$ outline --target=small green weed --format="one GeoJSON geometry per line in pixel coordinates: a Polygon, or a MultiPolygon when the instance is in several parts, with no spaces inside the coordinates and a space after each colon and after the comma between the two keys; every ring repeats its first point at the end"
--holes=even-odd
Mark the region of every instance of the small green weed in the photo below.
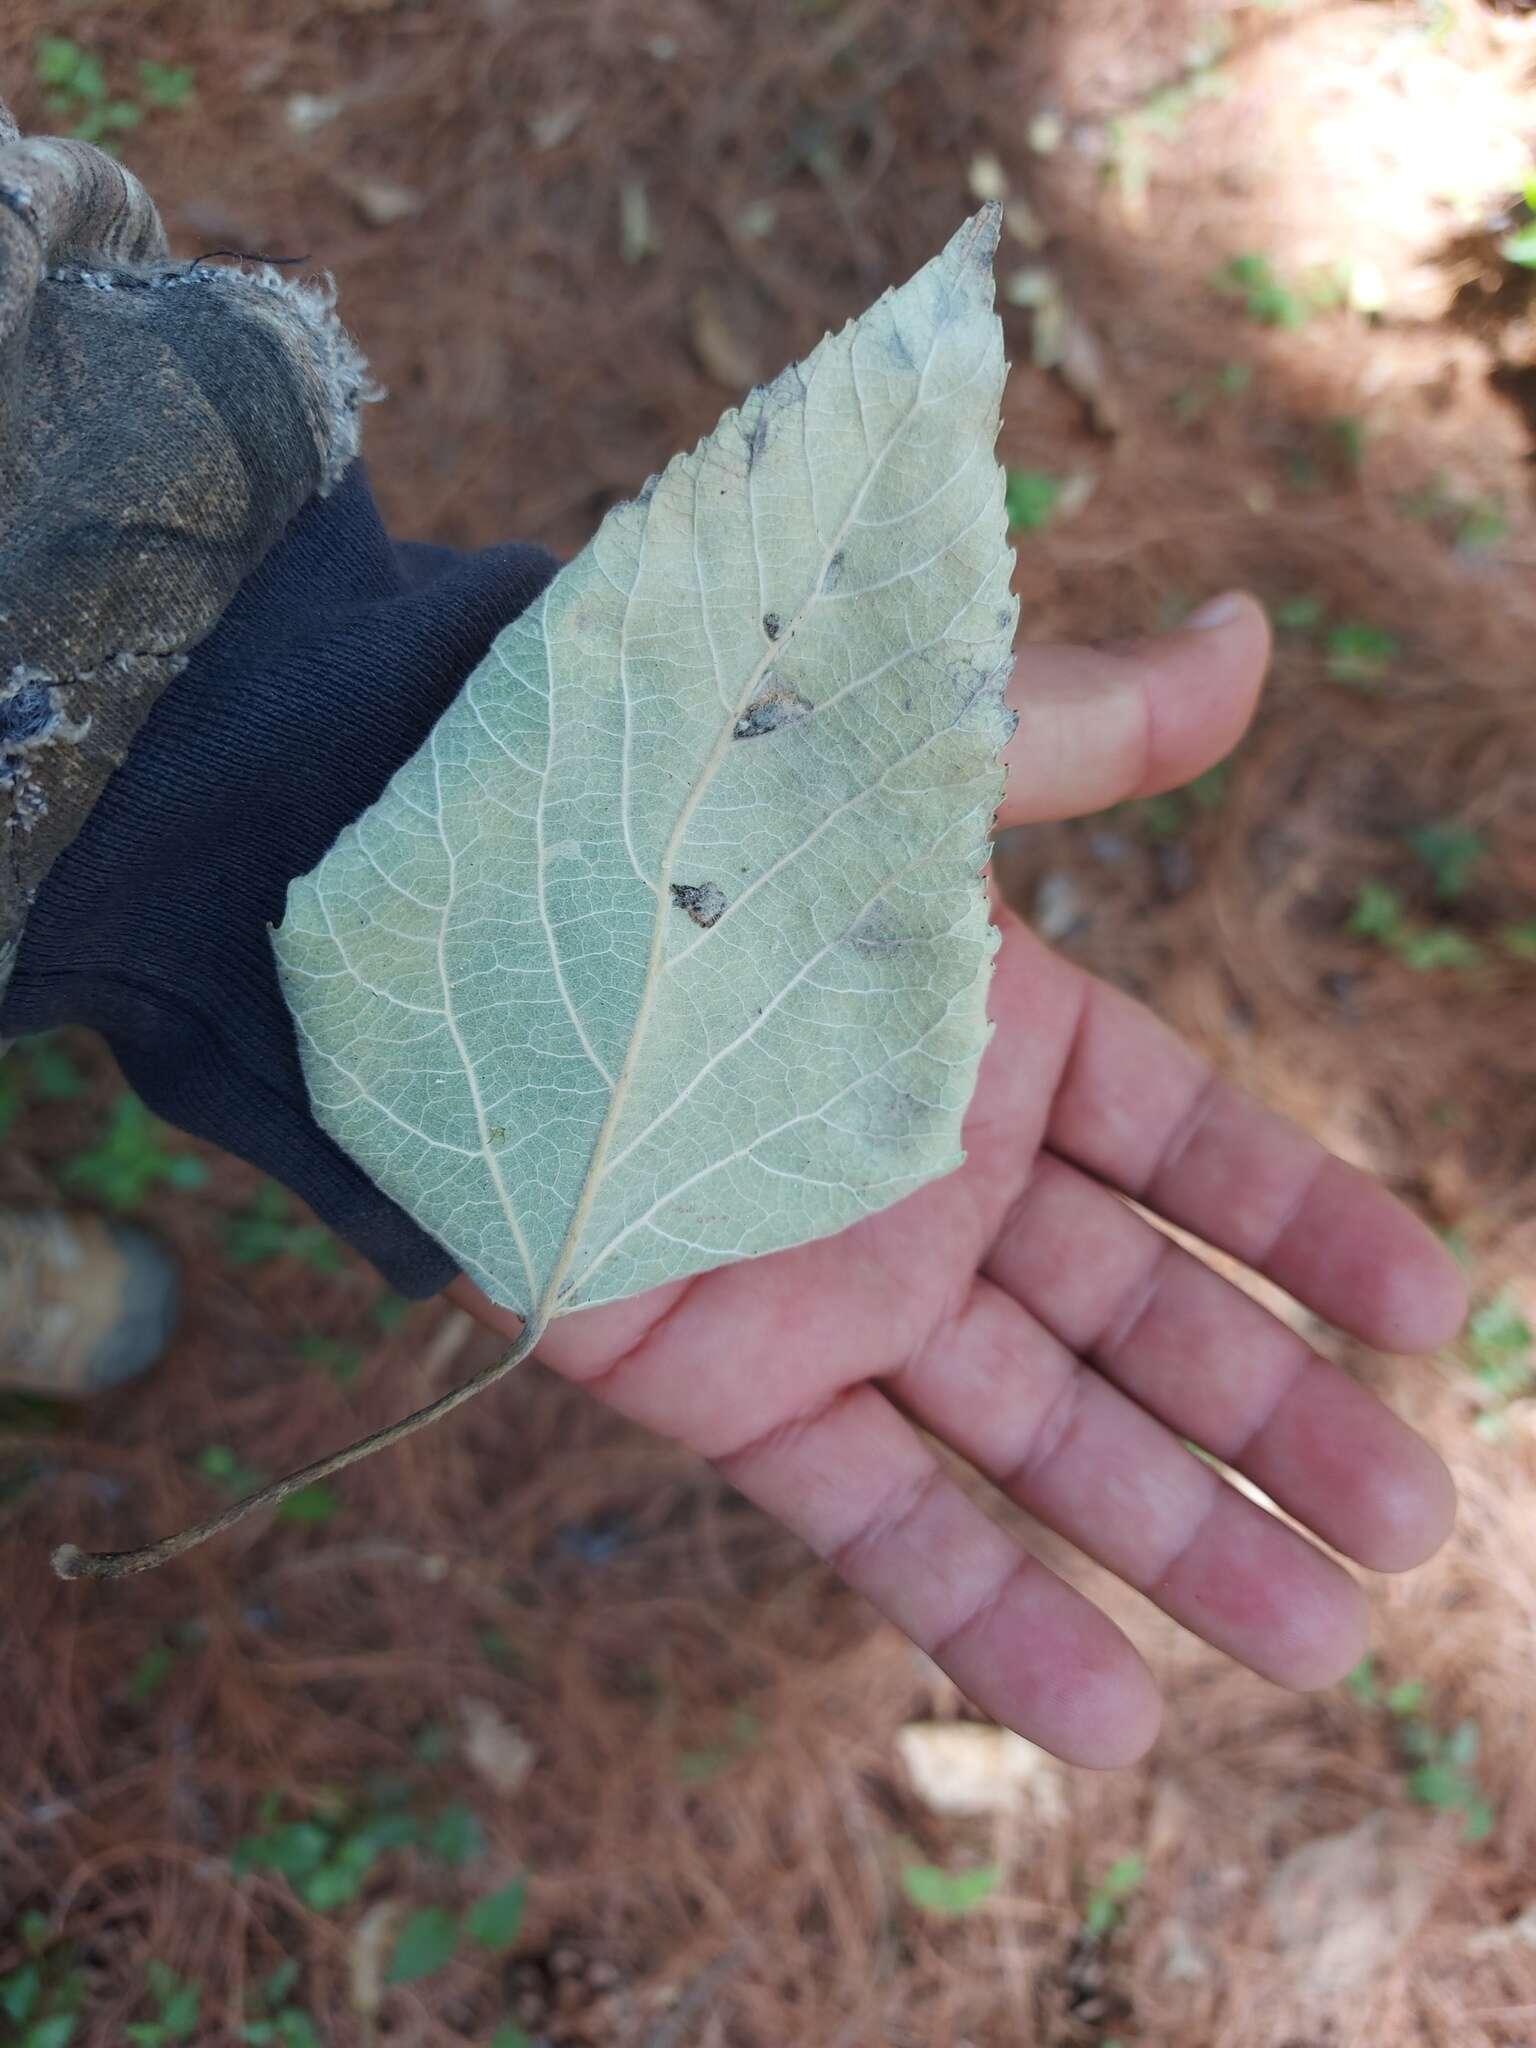
{"type": "Polygon", "coordinates": [[[164,1684],[174,1666],[176,1653],[170,1644],[162,1642],[150,1646],[144,1651],[129,1678],[126,1685],[127,1697],[136,1703],[143,1703],[154,1697],[164,1684]]]}
{"type": "Polygon", "coordinates": [[[1508,1409],[1515,1401],[1536,1396],[1536,1333],[1518,1304],[1507,1294],[1498,1294],[1474,1311],[1458,1348],[1479,1384],[1479,1412],[1474,1425],[1479,1435],[1495,1443],[1508,1437],[1508,1409]]]}
{"type": "Polygon", "coordinates": [[[323,2048],[322,2040],[313,2022],[304,2010],[291,2002],[290,1995],[297,1983],[301,1969],[298,1958],[289,1957],[251,1989],[247,1999],[248,2018],[240,2033],[240,2041],[256,2048],[323,2048]]]}
{"type": "Polygon", "coordinates": [[[1446,543],[1470,554],[1496,545],[1508,536],[1510,521],[1503,504],[1493,499],[1465,499],[1453,491],[1443,474],[1437,474],[1425,487],[1399,500],[1399,509],[1405,518],[1433,529],[1446,543]]]}
{"type": "Polygon", "coordinates": [[[962,1917],[978,1909],[995,1890],[1000,1880],[1001,1870],[993,1864],[951,1873],[931,1863],[909,1862],[902,1865],[900,1875],[901,1888],[909,1902],[921,1911],[940,1917],[962,1917]]]}
{"type": "Polygon", "coordinates": [[[1247,318],[1260,325],[1290,330],[1301,328],[1317,314],[1341,307],[1349,301],[1349,278],[1337,269],[1321,268],[1308,273],[1294,284],[1284,282],[1263,253],[1249,252],[1234,255],[1213,274],[1211,285],[1222,296],[1238,303],[1247,318]]]}
{"type": "Polygon", "coordinates": [[[150,60],[141,61],[137,70],[137,98],[110,90],[101,59],[67,36],[45,36],[37,43],[34,64],[36,78],[45,91],[46,110],[75,138],[111,150],[115,139],[140,127],[147,107],[158,111],[180,111],[191,105],[195,97],[195,73],[192,67],[164,65],[150,60]]]}
{"type": "Polygon", "coordinates": [[[1138,214],[1144,210],[1156,150],[1178,142],[1191,115],[1200,105],[1227,97],[1232,84],[1220,65],[1230,39],[1224,25],[1219,23],[1205,44],[1193,52],[1180,75],[1151,94],[1137,106],[1108,124],[1107,176],[1118,186],[1127,213],[1138,214]]]}
{"type": "Polygon", "coordinates": [[[55,1033],[45,1032],[19,1040],[0,1061],[0,1139],[7,1135],[17,1118],[36,1102],[56,1103],[72,1099],[84,1091],[85,1079],[55,1033]]]}
{"type": "Polygon", "coordinates": [[[417,1982],[448,1965],[464,1938],[493,1955],[504,1954],[515,1942],[523,1924],[527,1894],[527,1880],[518,1880],[472,1902],[461,1915],[441,1905],[426,1906],[408,1917],[400,1929],[385,1978],[390,1985],[417,1982]]]}
{"type": "Polygon", "coordinates": [[[334,1491],[324,1482],[318,1482],[303,1488],[288,1496],[275,1511],[277,1519],[305,1525],[317,1525],[330,1521],[338,1511],[340,1503],[334,1491]]]}
{"type": "Polygon", "coordinates": [[[15,1926],[28,1958],[0,1978],[0,2013],[10,2025],[3,2035],[8,2048],[67,2048],[75,2038],[85,1991],[85,1978],[69,1943],[53,1943],[47,1918],[34,1910],[22,1914],[15,1926]]]}
{"type": "Polygon", "coordinates": [[[1488,852],[1486,842],[1474,829],[1453,821],[1432,821],[1414,829],[1408,835],[1409,844],[1432,876],[1434,897],[1437,902],[1456,902],[1463,896],[1472,873],[1488,852]]]}
{"type": "Polygon", "coordinates": [[[1460,1812],[1463,1816],[1462,1838],[1469,1843],[1486,1839],[1496,1823],[1492,1807],[1479,1789],[1474,1770],[1480,1748],[1476,1723],[1465,1719],[1443,1733],[1422,1713],[1429,1691],[1423,1680],[1411,1679],[1384,1687],[1377,1676],[1373,1659],[1368,1656],[1344,1682],[1349,1691],[1362,1705],[1383,1710],[1393,1720],[1398,1757],[1405,1770],[1408,1794],[1417,1804],[1460,1812]]]}
{"type": "Polygon", "coordinates": [[[1273,602],[1269,608],[1271,619],[1276,631],[1301,636],[1312,636],[1320,630],[1325,622],[1327,609],[1324,600],[1312,593],[1302,593],[1273,602]]]}
{"type": "Polygon", "coordinates": [[[1500,945],[1510,957],[1523,962],[1536,962],[1536,917],[1505,927],[1499,935],[1500,945]]]}
{"type": "Polygon", "coordinates": [[[229,1263],[238,1267],[262,1265],[286,1255],[296,1258],[311,1269],[326,1274],[345,1270],[345,1254],[335,1237],[321,1225],[296,1221],[294,1200],[276,1182],[267,1181],[246,1206],[228,1218],[225,1229],[224,1252],[229,1263]]]}
{"type": "Polygon", "coordinates": [[[1392,633],[1368,621],[1344,620],[1327,629],[1324,639],[1325,669],[1329,681],[1367,691],[1375,690],[1387,676],[1400,654],[1400,643],[1392,633]]]}
{"type": "Polygon", "coordinates": [[[369,1318],[375,1329],[383,1336],[392,1335],[402,1327],[414,1307],[412,1302],[392,1293],[385,1293],[376,1299],[369,1311],[369,1318]]]}
{"type": "Polygon", "coordinates": [[[1367,880],[1360,887],[1346,927],[1353,933],[1373,940],[1414,972],[1475,969],[1484,962],[1483,948],[1466,934],[1447,924],[1425,925],[1409,917],[1399,893],[1388,884],[1367,880]]]}
{"type": "Polygon", "coordinates": [[[1522,189],[1522,203],[1525,216],[1500,243],[1500,252],[1507,261],[1524,268],[1536,268],[1536,171],[1532,171],[1522,189]]]}
{"type": "Polygon", "coordinates": [[[244,1464],[230,1446],[220,1444],[206,1446],[195,1459],[196,1469],[207,1481],[230,1499],[239,1499],[259,1489],[266,1481],[266,1474],[257,1468],[244,1464]]]}
{"type": "Polygon", "coordinates": [[[1202,816],[1218,812],[1226,800],[1230,771],[1229,763],[1221,762],[1180,788],[1115,806],[1105,816],[1121,819],[1154,846],[1176,841],[1196,825],[1202,816]]]}
{"type": "MultiPolygon", "coordinates": [[[[469,1808],[452,1802],[434,1810],[421,1807],[409,1779],[387,1777],[374,1780],[362,1797],[329,1797],[300,1819],[283,1818],[281,1800],[270,1794],[258,1810],[259,1828],[236,1843],[230,1862],[237,1878],[257,1870],[282,1877],[311,1910],[330,1913],[353,1902],[382,1855],[411,1848],[453,1871],[464,1870],[484,1857],[487,1846],[481,1821],[469,1808]]],[[[509,1946],[520,1924],[526,1881],[479,1897],[467,1910],[465,1931],[483,1947],[509,1946]]],[[[268,2001],[285,1998],[292,1983],[282,1983],[268,2001]]]]}
{"type": "Polygon", "coordinates": [[[308,1363],[319,1367],[340,1385],[353,1379],[361,1367],[364,1354],[361,1346],[322,1334],[312,1332],[301,1335],[296,1342],[299,1355],[308,1363]]]}
{"type": "Polygon", "coordinates": [[[1219,369],[1198,378],[1175,394],[1170,406],[1174,419],[1180,425],[1194,424],[1222,401],[1242,396],[1250,390],[1253,380],[1253,365],[1239,360],[1227,363],[1219,369]]]}
{"type": "Polygon", "coordinates": [[[1044,472],[1021,469],[1008,469],[1006,482],[1005,507],[1009,531],[1037,531],[1048,524],[1058,508],[1063,488],[1063,480],[1044,472]]]}
{"type": "Polygon", "coordinates": [[[169,2044],[188,2040],[197,2029],[202,1988],[194,1981],[182,1979],[162,1961],[152,1958],[145,1965],[146,1995],[155,2009],[155,2018],[127,2024],[124,2029],[125,2038],[136,2048],[169,2048],[169,2044]]]}
{"type": "Polygon", "coordinates": [[[1083,1918],[1083,1930],[1092,1940],[1102,1940],[1119,1922],[1128,1904],[1145,1876],[1145,1859],[1140,1853],[1132,1853],[1117,1859],[1109,1868],[1086,1902],[1083,1918]]]}
{"type": "Polygon", "coordinates": [[[93,1198],[120,1212],[136,1209],[152,1191],[162,1186],[188,1191],[201,1187],[207,1180],[208,1166],[195,1155],[170,1151],[164,1143],[165,1129],[135,1095],[125,1092],[115,1102],[106,1129],[97,1144],[64,1164],[59,1175],[66,1188],[93,1198]]]}
{"type": "Polygon", "coordinates": [[[724,1739],[714,1745],[678,1752],[674,1766],[678,1780],[688,1784],[702,1784],[714,1779],[757,1744],[761,1734],[761,1725],[757,1716],[747,1708],[737,1708],[731,1716],[728,1732],[724,1739]]]}

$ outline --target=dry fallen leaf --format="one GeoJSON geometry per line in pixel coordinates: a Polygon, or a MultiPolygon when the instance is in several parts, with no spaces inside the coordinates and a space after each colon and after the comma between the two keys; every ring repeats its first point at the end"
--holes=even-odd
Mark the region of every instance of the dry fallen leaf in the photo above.
{"type": "Polygon", "coordinates": [[[485,1700],[470,1698],[460,1701],[459,1712],[465,1729],[464,1756],[478,1775],[501,1793],[516,1793],[530,1774],[538,1752],[524,1734],[513,1724],[505,1720],[495,1706],[485,1700]]]}

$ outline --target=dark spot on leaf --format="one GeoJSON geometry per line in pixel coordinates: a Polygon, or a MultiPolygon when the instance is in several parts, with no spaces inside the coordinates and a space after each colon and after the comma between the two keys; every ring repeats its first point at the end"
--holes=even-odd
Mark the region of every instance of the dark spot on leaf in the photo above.
{"type": "Polygon", "coordinates": [[[774,684],[752,701],[733,727],[732,738],[739,740],[748,740],[773,732],[788,724],[796,722],[810,716],[815,707],[795,692],[774,684]]]}
{"type": "Polygon", "coordinates": [[[771,641],[777,640],[782,629],[782,623],[779,615],[775,612],[768,612],[763,615],[762,626],[765,636],[771,641]]]}
{"type": "Polygon", "coordinates": [[[845,551],[839,548],[832,556],[828,563],[822,584],[823,593],[834,591],[840,581],[845,561],[845,551]]]}
{"type": "Polygon", "coordinates": [[[888,354],[893,364],[902,369],[910,371],[917,367],[910,349],[893,318],[888,314],[884,338],[888,354]]]}
{"type": "Polygon", "coordinates": [[[996,622],[1000,629],[1007,629],[1012,623],[1011,607],[1003,606],[997,611],[996,622]]]}
{"type": "Polygon", "coordinates": [[[767,385],[755,387],[742,409],[740,417],[743,435],[747,443],[748,465],[749,471],[766,448],[775,419],[787,409],[802,403],[805,396],[805,383],[798,365],[791,364],[767,385]]]}
{"type": "Polygon", "coordinates": [[[670,892],[674,904],[688,915],[701,928],[708,929],[718,922],[726,907],[727,900],[722,890],[711,881],[701,884],[670,884],[670,892]]]}

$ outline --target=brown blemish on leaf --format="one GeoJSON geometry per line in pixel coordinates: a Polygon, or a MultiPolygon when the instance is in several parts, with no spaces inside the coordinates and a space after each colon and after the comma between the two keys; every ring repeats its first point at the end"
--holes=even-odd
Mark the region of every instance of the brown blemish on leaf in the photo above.
{"type": "Polygon", "coordinates": [[[815,706],[794,691],[781,686],[770,679],[770,686],[751,702],[733,727],[732,738],[738,740],[748,740],[773,732],[788,724],[797,722],[811,715],[815,706]]]}
{"type": "Polygon", "coordinates": [[[724,913],[727,901],[723,891],[713,882],[699,884],[670,884],[670,891],[673,903],[687,914],[692,921],[704,929],[712,927],[724,913]]]}

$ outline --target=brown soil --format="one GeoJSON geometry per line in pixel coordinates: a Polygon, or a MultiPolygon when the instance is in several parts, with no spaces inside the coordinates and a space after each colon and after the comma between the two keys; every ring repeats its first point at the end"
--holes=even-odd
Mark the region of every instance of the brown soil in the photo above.
{"type": "MultiPolygon", "coordinates": [[[[140,58],[197,66],[197,110],[151,113],[126,150],[160,198],[176,248],[297,255],[337,276],[345,312],[393,397],[367,421],[373,477],[398,530],[471,544],[528,534],[568,549],[755,375],[775,369],[937,247],[967,204],[976,158],[992,154],[1018,199],[1006,268],[1050,268],[1071,308],[1075,385],[1031,367],[1032,315],[1011,309],[1007,461],[1093,483],[1086,505],[1020,547],[1026,638],[1147,631],[1231,582],[1390,632],[1396,644],[1365,690],[1332,679],[1318,629],[1282,632],[1269,703],[1214,804],[1143,810],[1031,834],[1008,849],[1010,887],[1067,928],[1063,944],[1151,999],[1252,1087],[1385,1176],[1465,1244],[1479,1302],[1503,1292],[1536,1320],[1536,972],[1498,934],[1536,916],[1535,531],[1536,294],[1496,253],[1536,136],[1536,19],[1463,0],[1328,0],[1198,9],[1175,0],[332,0],[11,0],[0,28],[0,82],[27,126],[47,125],[31,69],[39,33],[70,34],[130,85],[140,58]],[[1345,261],[1375,315],[1333,307],[1292,328],[1259,325],[1209,281],[1234,254],[1262,251],[1283,281],[1345,261]],[[1365,882],[1480,944],[1482,965],[1418,971],[1346,925],[1365,882]],[[1448,911],[1404,835],[1454,820],[1488,849],[1448,911]],[[1217,90],[1178,88],[1221,34],[1217,90]]],[[[220,1158],[202,1195],[155,1194],[143,1211],[184,1254],[190,1303],[176,1351],[151,1384],[4,1446],[0,1976],[22,1960],[24,1913],[48,1915],[45,1972],[86,1971],[77,2042],[104,2048],[148,2016],[147,1958],[204,1983],[199,2041],[237,2041],[247,1987],[289,1954],[304,1966],[294,1994],[328,2042],[485,2043],[503,2015],[562,2048],[1069,2048],[1114,2040],[1172,2048],[1513,2048],[1536,2041],[1536,1399],[1512,1401],[1496,1440],[1473,1428],[1484,1393],[1462,1357],[1397,1369],[1341,1349],[1440,1444],[1465,1490],[1459,1535],[1433,1567],[1376,1593],[1383,1680],[1424,1680],[1426,1718],[1477,1723],[1490,1833],[1410,1799],[1393,1716],[1347,1693],[1296,1700],[1227,1668],[1128,1597],[1103,1588],[1167,1683],[1168,1730],[1145,1768],[1104,1778],[1042,1767],[1010,1814],[946,1820],[919,1801],[893,1746],[903,1722],[965,1712],[930,1669],[713,1477],[530,1369],[492,1403],[348,1477],[331,1521],[251,1528],[150,1579],[94,1591],[52,1581],[45,1550],[64,1533],[134,1541],[211,1505],[192,1460],[210,1442],[275,1471],[392,1416],[464,1372],[479,1340],[435,1306],[381,1338],[366,1272],[228,1264],[224,1219],[251,1200],[253,1176],[220,1158]],[[290,1817],[361,1797],[378,1772],[407,1774],[419,1803],[472,1805],[491,1848],[462,1874],[413,1851],[382,1857],[355,1906],[310,1912],[277,1875],[234,1876],[228,1855],[270,1794],[290,1817]],[[370,1994],[363,1927],[378,1900],[449,1903],[529,1871],[529,1918],[507,1971],[465,1957],[420,1986],[370,1994]],[[1000,1871],[978,1911],[940,1920],[904,1901],[899,1868],[913,1859],[1000,1871]],[[1083,1902],[1112,1858],[1136,1849],[1148,1869],[1116,1932],[1084,1941],[1083,1902]],[[521,1785],[486,1777],[487,1707],[533,1746],[521,1785]],[[340,1385],[317,1338],[367,1354],[340,1385]]],[[[28,1109],[0,1160],[0,1199],[51,1199],[55,1169],[89,1142],[118,1083],[89,1046],[90,1092],[28,1109]]]]}

